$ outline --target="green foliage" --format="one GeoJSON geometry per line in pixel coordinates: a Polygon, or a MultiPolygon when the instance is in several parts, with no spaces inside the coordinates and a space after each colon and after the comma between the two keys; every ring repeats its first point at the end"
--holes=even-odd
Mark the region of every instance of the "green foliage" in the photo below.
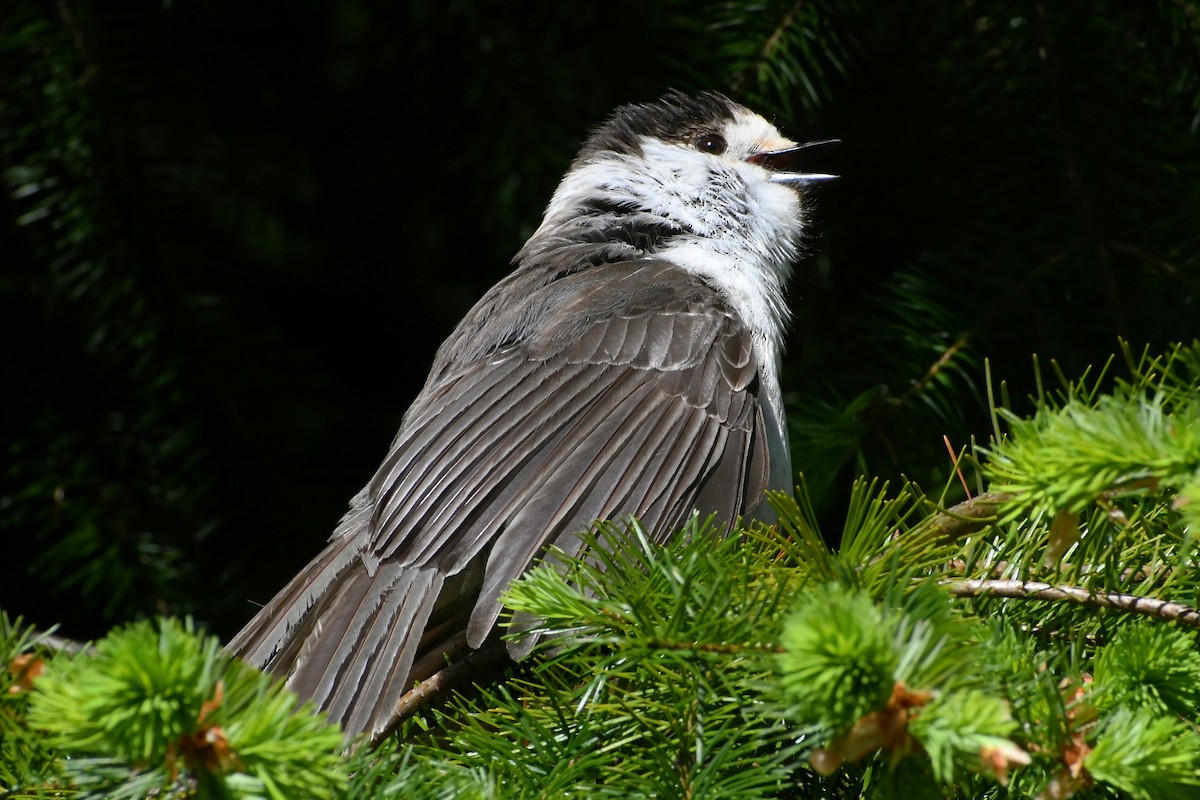
{"type": "Polygon", "coordinates": [[[795,716],[823,727],[840,731],[871,711],[882,707],[891,695],[899,662],[899,655],[893,647],[893,633],[899,620],[893,615],[884,614],[864,593],[847,591],[832,585],[805,593],[781,637],[784,653],[780,656],[781,688],[796,698],[795,716]]]}
{"type": "Polygon", "coordinates": [[[137,798],[165,792],[165,796],[286,800],[297,797],[328,798],[348,779],[338,760],[343,741],[338,727],[329,725],[309,707],[297,708],[296,698],[265,675],[225,655],[216,639],[199,635],[190,623],[166,619],[156,624],[142,622],[114,631],[85,653],[55,655],[37,680],[25,721],[19,723],[26,739],[34,736],[54,756],[53,771],[42,775],[26,766],[21,773],[11,771],[11,786],[46,792],[57,785],[86,797],[137,798]]]}
{"type": "Polygon", "coordinates": [[[717,546],[699,519],[675,542],[655,545],[635,527],[598,529],[590,556],[537,569],[513,590],[514,635],[539,637],[538,656],[500,685],[461,695],[406,726],[404,740],[334,759],[341,738],[182,623],[120,629],[88,656],[55,653],[48,638],[0,617],[0,782],[11,797],[471,797],[1172,798],[1197,794],[1196,528],[1200,525],[1200,226],[1200,18],[1190,3],[894,4],[870,8],[830,0],[644,4],[312,3],[289,10],[289,40],[305,44],[263,59],[259,33],[279,24],[274,6],[10,1],[0,18],[2,200],[0,298],[8,392],[0,528],[11,556],[4,603],[94,628],[155,613],[201,612],[211,621],[278,586],[302,529],[318,543],[351,486],[368,474],[387,435],[437,341],[528,234],[582,131],[618,102],[648,99],[669,86],[732,90],[797,138],[843,137],[843,178],[810,204],[811,246],[794,284],[795,331],[784,368],[795,464],[806,476],[796,499],[776,497],[779,531],[744,530],[717,546]],[[430,126],[393,124],[397,85],[416,120],[436,119],[437,158],[429,158],[430,126]],[[436,303],[410,303],[414,263],[445,266],[423,272],[436,303]],[[1093,374],[1119,339],[1150,344],[1093,374]],[[421,215],[396,214],[398,189],[421,192],[421,215]],[[260,586],[239,586],[237,560],[263,567],[260,586]],[[1036,369],[1024,379],[1029,353],[1043,354],[1061,388],[1036,369]],[[987,504],[948,507],[987,489],[987,504]]]}
{"type": "Polygon", "coordinates": [[[169,748],[194,729],[215,686],[219,644],[212,638],[202,644],[191,627],[168,621],[158,629],[142,623],[113,633],[97,644],[94,653],[79,658],[57,658],[38,682],[38,691],[29,716],[31,726],[49,731],[53,744],[74,747],[84,752],[102,752],[133,763],[164,762],[169,748]]]}
{"type": "Polygon", "coordinates": [[[1002,411],[1008,429],[1004,442],[988,450],[986,471],[992,490],[1017,494],[1033,506],[1033,512],[1050,516],[1061,511],[1078,513],[1097,500],[1112,501],[1127,495],[1174,493],[1195,480],[1200,470],[1200,400],[1193,388],[1200,379],[1200,342],[1177,348],[1160,359],[1143,355],[1131,379],[1121,380],[1108,394],[1098,395],[1100,380],[1066,384],[1057,403],[1045,405],[1028,420],[1002,411]],[[1172,377],[1169,382],[1161,380],[1164,371],[1172,377]]]}
{"type": "Polygon", "coordinates": [[[1118,788],[1137,800],[1183,800],[1194,797],[1200,789],[1200,737],[1193,724],[1170,716],[1165,717],[1148,710],[1135,711],[1122,709],[1103,721],[1090,752],[1085,757],[1083,763],[1094,778],[1118,788]]]}
{"type": "Polygon", "coordinates": [[[831,102],[833,87],[845,79],[848,65],[861,46],[856,40],[863,11],[858,3],[796,3],[789,0],[762,0],[752,3],[717,3],[698,14],[695,4],[680,3],[679,24],[711,39],[732,91],[752,97],[760,107],[792,117],[801,111],[810,115],[831,102]]]}
{"type": "Polygon", "coordinates": [[[1158,626],[1132,625],[1119,630],[1112,642],[1099,649],[1095,664],[1094,678],[1097,706],[1101,711],[1120,706],[1142,709],[1149,713],[1187,718],[1200,706],[1200,654],[1194,633],[1158,626]]]}
{"type": "Polygon", "coordinates": [[[225,678],[227,711],[213,721],[225,720],[224,734],[227,745],[236,758],[236,769],[224,778],[233,796],[280,798],[306,797],[317,798],[337,796],[336,789],[346,782],[346,775],[337,758],[343,743],[339,727],[328,725],[309,703],[297,709],[297,699],[291,692],[285,691],[272,679],[240,662],[233,662],[226,668],[225,678]]]}
{"type": "Polygon", "coordinates": [[[929,759],[933,777],[943,784],[952,785],[970,771],[986,769],[988,756],[999,757],[1007,763],[1025,763],[1028,759],[1011,739],[1017,727],[1009,712],[1007,703],[1001,698],[976,689],[944,692],[922,709],[909,727],[909,732],[923,748],[929,759]]]}
{"type": "Polygon", "coordinates": [[[540,622],[517,635],[555,636],[568,635],[576,642],[598,645],[649,643],[654,650],[680,648],[680,659],[705,658],[705,651],[692,649],[691,642],[744,642],[762,630],[762,621],[778,615],[792,583],[772,570],[772,563],[765,560],[777,545],[768,538],[743,540],[732,536],[715,545],[712,524],[694,516],[670,547],[656,546],[634,520],[626,526],[603,524],[590,540],[589,555],[586,560],[566,559],[566,566],[553,564],[559,554],[551,553],[551,562],[533,569],[522,579],[521,588],[507,603],[515,613],[534,616],[540,622]],[[743,567],[740,571],[728,570],[728,560],[732,558],[743,567]]]}
{"type": "Polygon", "coordinates": [[[41,648],[48,635],[39,635],[19,618],[12,619],[0,610],[0,719],[0,788],[21,789],[26,782],[46,787],[46,793],[27,789],[23,796],[29,798],[54,796],[53,767],[55,752],[46,739],[30,729],[25,723],[32,686],[44,665],[41,648]]]}

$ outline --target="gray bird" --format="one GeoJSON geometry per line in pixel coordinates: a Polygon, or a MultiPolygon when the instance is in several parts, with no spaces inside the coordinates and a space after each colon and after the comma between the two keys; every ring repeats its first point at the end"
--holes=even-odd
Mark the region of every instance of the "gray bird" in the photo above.
{"type": "MultiPolygon", "coordinates": [[[[658,541],[667,538],[696,511],[724,522],[766,516],[765,489],[790,489],[791,473],[779,380],[780,351],[788,316],[784,291],[804,225],[801,189],[834,176],[801,171],[802,161],[826,142],[797,146],[762,117],[716,92],[692,96],[672,92],[655,102],[620,107],[590,135],[558,187],[539,227],[514,258],[512,271],[475,305],[439,349],[426,383],[407,412],[383,463],[333,533],[327,547],[270,601],[228,645],[235,654],[286,679],[288,686],[341,722],[348,737],[366,731],[376,738],[393,724],[397,702],[414,684],[444,667],[446,656],[476,649],[496,635],[504,590],[551,547],[577,554],[584,533],[598,520],[636,518],[658,541]]],[[[528,653],[532,639],[507,645],[515,659],[528,653]]]]}

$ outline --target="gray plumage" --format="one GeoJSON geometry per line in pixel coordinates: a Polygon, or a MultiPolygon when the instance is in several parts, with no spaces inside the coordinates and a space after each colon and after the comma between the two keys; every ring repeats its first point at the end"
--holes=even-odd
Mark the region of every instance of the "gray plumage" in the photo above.
{"type": "MultiPolygon", "coordinates": [[[[759,117],[716,93],[691,97],[673,93],[654,104],[623,107],[589,137],[552,201],[542,225],[514,259],[514,270],[474,306],[439,350],[431,371],[374,478],[355,499],[325,549],[230,642],[231,651],[280,675],[343,725],[348,735],[386,731],[400,696],[454,655],[496,636],[503,591],[551,546],[573,554],[596,519],[636,517],[659,540],[669,535],[695,511],[716,514],[727,526],[762,509],[765,488],[786,488],[791,479],[776,372],[785,314],[782,291],[801,230],[800,202],[793,187],[805,175],[777,168],[789,142],[759,117]],[[718,134],[722,148],[701,138],[718,134]]],[[[514,658],[526,654],[533,641],[508,645],[514,658]]]]}

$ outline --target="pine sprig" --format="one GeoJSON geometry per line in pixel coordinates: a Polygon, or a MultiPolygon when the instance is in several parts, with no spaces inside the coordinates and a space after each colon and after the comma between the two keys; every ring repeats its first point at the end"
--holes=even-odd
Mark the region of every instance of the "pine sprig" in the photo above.
{"type": "Polygon", "coordinates": [[[571,559],[552,552],[548,563],[529,572],[507,602],[517,616],[512,635],[565,636],[580,644],[644,647],[658,651],[676,650],[687,657],[720,652],[725,645],[736,647],[761,635],[763,621],[779,615],[793,577],[774,572],[767,554],[779,546],[769,537],[744,537],[741,532],[721,540],[712,523],[695,516],[669,545],[655,545],[638,523],[631,521],[626,527],[604,522],[595,533],[584,537],[586,560],[571,559]],[[729,559],[739,562],[744,569],[729,571],[729,559]]]}
{"type": "Polygon", "coordinates": [[[89,797],[144,797],[154,792],[216,798],[327,798],[346,780],[338,759],[343,741],[339,730],[308,708],[297,709],[296,698],[270,677],[229,658],[215,638],[199,635],[190,622],[142,622],[115,630],[86,653],[56,656],[37,680],[28,715],[28,727],[45,733],[45,740],[57,749],[65,779],[89,797]]]}
{"type": "Polygon", "coordinates": [[[1095,740],[1082,759],[1082,764],[1093,779],[1117,788],[1138,800],[1182,800],[1195,797],[1200,790],[1200,735],[1193,725],[1175,718],[1161,716],[1151,711],[1121,709],[1104,721],[1095,740]]]}
{"type": "Polygon", "coordinates": [[[202,643],[190,626],[167,622],[157,630],[147,625],[133,625],[98,642],[94,656],[59,657],[38,681],[38,692],[29,714],[30,725],[48,731],[56,745],[93,753],[104,753],[136,764],[165,763],[169,748],[194,729],[217,681],[219,644],[214,640],[202,643]]]}
{"type": "Polygon", "coordinates": [[[1110,643],[1100,649],[1095,662],[1093,698],[1099,709],[1104,710],[1125,706],[1163,715],[1172,715],[1185,719],[1191,718],[1200,704],[1200,651],[1197,647],[1195,634],[1162,625],[1127,625],[1120,630],[1110,643]]]}
{"type": "Polygon", "coordinates": [[[992,489],[1025,497],[1040,512],[1052,515],[1063,509],[1077,513],[1099,498],[1160,491],[1164,487],[1176,487],[1191,479],[1200,468],[1200,400],[1180,401],[1161,394],[1149,397],[1124,393],[1102,397],[1093,407],[1074,401],[1062,408],[1039,414],[1029,421],[1009,417],[1010,433],[1004,444],[990,450],[987,469],[992,489]]]}
{"type": "Polygon", "coordinates": [[[844,78],[848,63],[859,47],[853,22],[862,13],[857,4],[768,0],[767,2],[714,4],[700,12],[694,4],[680,4],[679,25],[686,29],[693,29],[708,42],[713,57],[719,61],[732,92],[753,99],[759,107],[791,115],[801,111],[811,114],[830,102],[830,87],[844,78]]]}
{"type": "MultiPolygon", "coordinates": [[[[1196,400],[1200,374],[1196,369],[1197,347],[1176,347],[1159,357],[1126,355],[1131,376],[1114,381],[1108,370],[1070,382],[1060,375],[1061,390],[1039,389],[1036,411],[1027,419],[999,409],[996,416],[1009,420],[995,442],[983,450],[983,474],[991,479],[990,489],[1004,498],[998,507],[999,523],[987,536],[976,537],[966,550],[966,571],[974,580],[1043,581],[1063,588],[1068,599],[1078,595],[1151,597],[1165,609],[1177,598],[1192,598],[1198,582],[1187,565],[1192,554],[1195,525],[1190,497],[1200,459],[1200,404],[1196,400]]],[[[1040,627],[1069,628],[1076,623],[1093,627],[1100,622],[1058,605],[1055,620],[1029,620],[1040,627]]]]}
{"type": "Polygon", "coordinates": [[[780,688],[791,697],[795,716],[835,732],[843,730],[862,717],[886,704],[896,682],[900,655],[893,646],[893,634],[896,615],[885,614],[865,593],[845,590],[833,584],[818,591],[806,592],[784,628],[781,642],[785,651],[779,656],[780,688]]]}
{"type": "Polygon", "coordinates": [[[810,589],[786,623],[782,636],[783,653],[778,657],[779,687],[790,699],[789,716],[817,723],[827,743],[812,754],[813,765],[824,775],[878,752],[891,766],[916,753],[924,753],[936,779],[949,785],[969,771],[982,771],[1003,780],[1010,769],[1030,762],[1022,748],[1009,738],[1017,727],[1002,696],[986,693],[983,665],[989,663],[989,642],[981,629],[970,642],[967,628],[945,611],[947,599],[935,590],[917,592],[922,596],[907,609],[881,607],[861,591],[833,585],[810,589]],[[920,616],[921,608],[933,612],[920,616]]]}
{"type": "Polygon", "coordinates": [[[987,771],[1004,778],[1013,767],[1030,763],[1030,758],[1012,739],[1017,727],[1003,698],[977,690],[945,692],[919,711],[909,726],[909,733],[923,748],[928,757],[934,778],[945,784],[953,784],[955,780],[973,771],[987,771]]]}
{"type": "Polygon", "coordinates": [[[0,787],[6,787],[23,798],[57,797],[60,789],[56,766],[56,752],[49,742],[28,727],[26,720],[32,688],[43,672],[48,655],[42,646],[47,635],[37,633],[33,627],[24,624],[21,618],[12,619],[0,609],[0,787]]]}
{"type": "Polygon", "coordinates": [[[1119,381],[1109,394],[1099,394],[1104,374],[1092,381],[1068,382],[1058,394],[1042,396],[1037,413],[1026,419],[1004,411],[1007,428],[1002,440],[984,451],[987,458],[985,470],[993,491],[1010,492],[1048,519],[1061,511],[1078,513],[1096,501],[1135,495],[1155,495],[1192,483],[1200,469],[1200,401],[1194,392],[1200,373],[1195,367],[1200,354],[1200,343],[1189,347],[1179,347],[1161,359],[1141,359],[1130,379],[1119,381]]]}

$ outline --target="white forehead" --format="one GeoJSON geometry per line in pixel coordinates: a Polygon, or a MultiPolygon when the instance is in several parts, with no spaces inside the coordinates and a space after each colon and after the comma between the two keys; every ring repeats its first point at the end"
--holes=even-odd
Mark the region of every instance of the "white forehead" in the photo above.
{"type": "Polygon", "coordinates": [[[795,142],[783,136],[776,127],[761,116],[748,110],[742,109],[735,112],[733,119],[725,125],[721,133],[725,137],[728,147],[727,153],[736,157],[744,157],[752,153],[785,149],[796,146],[795,142]]]}

